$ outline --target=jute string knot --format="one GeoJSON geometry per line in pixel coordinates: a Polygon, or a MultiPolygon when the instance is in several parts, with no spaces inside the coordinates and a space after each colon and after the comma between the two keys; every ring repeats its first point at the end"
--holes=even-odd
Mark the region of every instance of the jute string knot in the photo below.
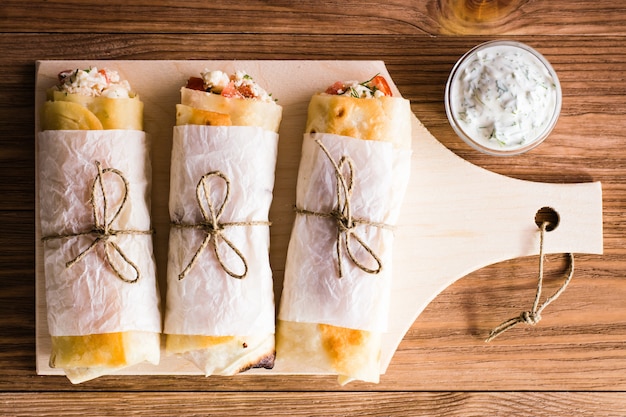
{"type": "Polygon", "coordinates": [[[193,268],[203,252],[211,242],[216,259],[223,270],[230,276],[237,279],[242,279],[247,275],[249,268],[246,258],[233,242],[224,235],[226,227],[241,226],[271,225],[267,221],[221,222],[220,219],[231,196],[230,181],[226,175],[219,171],[212,171],[202,176],[196,187],[196,199],[203,221],[193,224],[173,222],[172,226],[178,228],[200,229],[205,235],[204,239],[195,252],[188,264],[178,276],[179,281],[184,279],[193,268]],[[220,247],[223,243],[232,251],[241,262],[243,266],[243,273],[238,273],[228,267],[221,253],[220,247]],[[213,179],[221,180],[225,188],[224,199],[217,205],[211,200],[211,183],[213,179]]]}
{"type": "Polygon", "coordinates": [[[335,220],[338,228],[341,233],[344,233],[355,227],[355,224],[338,210],[333,210],[329,213],[332,218],[336,219],[335,220]]]}
{"type": "Polygon", "coordinates": [[[537,313],[533,313],[532,311],[526,311],[522,313],[521,314],[519,319],[524,323],[531,325],[536,325],[541,319],[541,315],[537,313]]]}
{"type": "Polygon", "coordinates": [[[352,263],[364,272],[371,274],[379,274],[383,268],[382,260],[368,244],[357,234],[356,225],[362,224],[380,228],[392,229],[392,226],[363,219],[357,219],[352,216],[351,198],[353,190],[355,170],[353,160],[348,156],[342,156],[338,163],[333,159],[330,153],[320,140],[314,140],[332,164],[336,181],[336,206],[331,211],[326,213],[318,212],[296,207],[296,213],[334,219],[337,226],[337,237],[335,246],[338,266],[338,279],[344,276],[343,265],[342,247],[352,263]],[[357,243],[370,257],[374,262],[376,266],[372,268],[368,267],[365,263],[358,259],[353,248],[353,241],[357,243]]]}
{"type": "Polygon", "coordinates": [[[126,234],[152,234],[151,230],[146,231],[142,230],[127,229],[119,230],[112,227],[128,201],[129,183],[121,171],[113,168],[102,168],[100,161],[95,161],[97,174],[92,184],[89,203],[92,209],[93,227],[89,230],[82,232],[51,235],[43,237],[42,241],[68,238],[89,235],[96,236],[88,247],[80,252],[77,256],[66,263],[66,267],[70,268],[78,263],[89,253],[97,247],[99,243],[103,244],[105,262],[118,278],[127,283],[135,283],[140,279],[141,273],[136,264],[132,262],[122,249],[116,242],[116,236],[126,234]],[[117,177],[122,185],[122,198],[112,216],[109,216],[109,196],[102,180],[106,174],[111,174],[117,177]],[[118,262],[114,261],[112,252],[116,254],[125,264],[133,270],[133,277],[128,277],[119,266],[118,262]],[[99,199],[97,194],[98,189],[101,195],[99,199]]]}
{"type": "Polygon", "coordinates": [[[491,331],[489,336],[486,340],[488,343],[501,334],[520,323],[525,323],[531,325],[535,325],[540,321],[542,312],[546,307],[560,296],[565,290],[572,278],[574,273],[574,257],[572,253],[568,253],[569,267],[565,279],[561,286],[549,297],[540,305],[541,296],[543,284],[544,266],[544,239],[547,227],[550,223],[545,221],[540,228],[539,274],[536,293],[533,305],[530,311],[523,312],[518,316],[505,321],[491,331]]]}

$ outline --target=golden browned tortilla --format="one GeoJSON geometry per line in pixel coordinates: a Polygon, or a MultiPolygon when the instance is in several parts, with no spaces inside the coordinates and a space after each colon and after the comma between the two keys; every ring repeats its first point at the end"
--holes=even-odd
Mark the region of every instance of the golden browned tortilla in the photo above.
{"type": "Polygon", "coordinates": [[[41,117],[41,130],[106,130],[110,129],[143,130],[143,104],[137,96],[130,98],[116,98],[84,96],[79,94],[70,94],[59,91],[49,91],[47,100],[43,107],[41,117]]]}
{"type": "Polygon", "coordinates": [[[305,133],[329,133],[361,139],[391,142],[397,147],[407,149],[411,147],[411,128],[410,109],[408,112],[406,100],[394,97],[384,97],[365,99],[341,95],[317,94],[312,97],[309,106],[305,133]]]}
{"type": "Polygon", "coordinates": [[[228,115],[233,126],[249,126],[260,127],[271,131],[278,132],[279,127],[282,117],[282,107],[274,102],[268,102],[257,100],[225,97],[220,95],[183,87],[181,90],[181,104],[197,110],[201,110],[224,115],[228,115]]]}

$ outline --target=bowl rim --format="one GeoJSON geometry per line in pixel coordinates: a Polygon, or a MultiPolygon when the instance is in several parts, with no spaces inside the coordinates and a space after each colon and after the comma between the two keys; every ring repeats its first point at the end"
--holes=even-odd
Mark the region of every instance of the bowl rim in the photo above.
{"type": "Polygon", "coordinates": [[[473,148],[484,153],[497,156],[512,156],[521,154],[533,149],[543,142],[549,135],[555,127],[560,116],[562,104],[562,91],[558,75],[548,60],[540,53],[530,46],[521,42],[512,40],[491,40],[479,44],[475,46],[462,55],[457,61],[450,72],[445,88],[444,97],[445,110],[449,122],[455,132],[462,140],[473,148]],[[466,133],[457,121],[452,111],[451,96],[451,89],[453,84],[456,80],[460,70],[468,59],[480,51],[495,46],[508,46],[519,49],[534,56],[546,69],[552,78],[554,83],[556,96],[554,109],[551,117],[545,128],[531,141],[527,144],[519,147],[509,149],[505,148],[500,149],[483,145],[466,133]]]}

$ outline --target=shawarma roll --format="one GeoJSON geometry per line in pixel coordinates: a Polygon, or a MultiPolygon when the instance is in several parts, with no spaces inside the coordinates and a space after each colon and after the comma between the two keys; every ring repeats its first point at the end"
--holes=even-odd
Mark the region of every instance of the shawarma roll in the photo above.
{"type": "Polygon", "coordinates": [[[181,356],[194,364],[206,375],[233,375],[251,368],[273,368],[275,352],[275,313],[272,272],[269,262],[269,209],[272,201],[279,128],[283,109],[247,74],[239,72],[229,76],[222,72],[206,70],[200,77],[192,77],[181,91],[181,103],[177,105],[172,152],[169,208],[172,225],[170,233],[167,280],[168,284],[165,320],[166,353],[181,356]]]}
{"type": "Polygon", "coordinates": [[[161,318],[152,243],[150,210],[151,168],[148,143],[143,130],[143,104],[117,72],[106,69],[67,70],[59,74],[59,84],[50,90],[42,111],[38,136],[38,157],[40,217],[43,242],[48,326],[52,340],[50,367],[63,369],[70,382],[79,383],[146,361],[158,365],[160,356],[161,318]]]}
{"type": "Polygon", "coordinates": [[[296,214],[288,249],[283,290],[277,324],[277,369],[287,372],[336,374],[341,385],[354,380],[378,383],[380,374],[380,356],[382,335],[387,329],[392,271],[393,227],[396,223],[410,174],[411,138],[411,113],[409,101],[393,96],[383,77],[377,76],[365,82],[338,82],[322,93],[314,95],[310,101],[299,169],[296,196],[296,214]]]}

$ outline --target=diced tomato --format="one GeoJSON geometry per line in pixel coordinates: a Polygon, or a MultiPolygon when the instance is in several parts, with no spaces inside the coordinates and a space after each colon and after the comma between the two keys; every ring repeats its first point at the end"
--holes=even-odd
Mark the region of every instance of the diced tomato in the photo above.
{"type": "Polygon", "coordinates": [[[325,94],[337,95],[344,91],[345,87],[343,83],[343,82],[338,81],[326,89],[325,94]]]}
{"type": "Polygon", "coordinates": [[[196,77],[190,77],[187,82],[186,87],[186,88],[196,90],[205,91],[204,85],[204,81],[202,78],[196,77]]]}
{"type": "Polygon", "coordinates": [[[110,82],[107,72],[105,69],[102,69],[97,72],[101,74],[105,77],[105,79],[107,84],[111,83],[110,82]]]}
{"type": "Polygon", "coordinates": [[[221,94],[223,97],[232,98],[244,98],[244,96],[239,92],[235,86],[233,81],[232,81],[222,90],[221,94]]]}
{"type": "Polygon", "coordinates": [[[383,76],[379,75],[376,75],[370,82],[370,84],[378,90],[382,92],[385,96],[392,96],[392,92],[386,80],[383,76]]]}

